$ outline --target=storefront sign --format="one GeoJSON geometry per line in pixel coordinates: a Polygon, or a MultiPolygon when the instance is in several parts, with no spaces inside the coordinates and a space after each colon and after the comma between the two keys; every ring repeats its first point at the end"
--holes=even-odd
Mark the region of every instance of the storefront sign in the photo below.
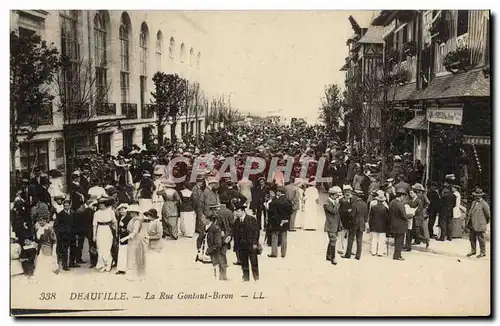
{"type": "Polygon", "coordinates": [[[446,124],[461,125],[462,123],[462,115],[463,111],[462,108],[427,108],[427,119],[429,122],[446,124]]]}
{"type": "Polygon", "coordinates": [[[393,31],[395,30],[396,26],[396,20],[394,19],[389,25],[385,26],[384,25],[383,36],[384,38],[388,35],[393,31]]]}
{"type": "Polygon", "coordinates": [[[491,138],[488,136],[480,136],[464,135],[464,142],[465,144],[474,145],[491,145],[491,138]]]}

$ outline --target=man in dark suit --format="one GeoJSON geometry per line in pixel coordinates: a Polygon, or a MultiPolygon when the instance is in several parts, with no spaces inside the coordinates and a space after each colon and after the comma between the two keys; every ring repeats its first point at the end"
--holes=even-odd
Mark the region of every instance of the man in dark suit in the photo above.
{"type": "Polygon", "coordinates": [[[409,216],[407,215],[404,207],[404,203],[406,199],[406,192],[403,188],[396,189],[396,198],[391,201],[389,205],[390,227],[390,231],[393,235],[395,240],[395,246],[393,258],[395,260],[404,260],[401,255],[403,244],[404,235],[408,230],[408,220],[409,216]]]}
{"type": "Polygon", "coordinates": [[[453,194],[451,185],[449,183],[445,182],[441,198],[441,210],[439,216],[439,226],[441,230],[441,235],[438,241],[445,241],[445,236],[447,241],[452,241],[453,219],[453,209],[456,204],[456,196],[453,194]]]}
{"type": "Polygon", "coordinates": [[[240,259],[243,273],[243,281],[250,281],[249,268],[249,261],[252,269],[252,274],[255,281],[259,279],[258,257],[259,237],[260,235],[259,226],[256,218],[245,213],[246,205],[240,202],[235,204],[234,207],[235,220],[233,226],[234,245],[240,259]]]}
{"type": "Polygon", "coordinates": [[[360,261],[362,250],[362,241],[363,233],[365,230],[365,226],[368,221],[368,208],[366,202],[361,198],[363,195],[363,190],[355,190],[355,195],[352,204],[351,218],[352,220],[351,226],[348,231],[348,242],[345,255],[342,257],[348,259],[351,257],[352,246],[353,248],[354,237],[356,237],[356,254],[355,258],[360,261]]]}
{"type": "Polygon", "coordinates": [[[229,196],[220,196],[221,204],[218,210],[216,216],[216,223],[221,231],[222,244],[220,250],[220,263],[225,266],[224,271],[223,275],[221,269],[221,280],[227,280],[226,269],[228,265],[227,260],[227,252],[230,248],[230,244],[232,240],[232,232],[233,216],[233,212],[227,207],[229,204],[229,196]]]}
{"type": "Polygon", "coordinates": [[[342,228],[339,211],[339,198],[342,193],[341,187],[335,186],[330,188],[328,192],[328,198],[327,202],[323,205],[325,213],[325,225],[324,230],[327,234],[329,238],[329,242],[327,248],[326,259],[336,266],[337,263],[335,257],[335,250],[338,232],[342,228]]]}
{"type": "Polygon", "coordinates": [[[291,180],[291,182],[287,183],[285,187],[285,193],[286,197],[292,204],[292,212],[288,223],[289,231],[295,231],[295,220],[300,203],[300,199],[299,190],[298,186],[293,183],[294,180],[291,180]]]}
{"type": "Polygon", "coordinates": [[[293,205],[286,195],[286,187],[278,186],[276,193],[276,197],[270,202],[268,212],[269,226],[272,238],[271,243],[272,250],[270,255],[267,257],[275,258],[277,257],[278,237],[281,237],[281,256],[283,259],[286,255],[287,247],[287,231],[290,230],[289,224],[291,221],[290,219],[293,213],[293,205]]]}
{"type": "Polygon", "coordinates": [[[35,176],[29,181],[28,192],[28,201],[29,203],[34,197],[38,197],[40,198],[43,191],[42,183],[44,183],[46,179],[46,178],[41,176],[41,169],[37,166],[34,170],[34,172],[35,176]],[[31,200],[30,199],[31,196],[31,200]]]}
{"type": "Polygon", "coordinates": [[[76,248],[77,247],[74,232],[74,213],[71,209],[71,206],[69,200],[64,200],[63,205],[64,209],[58,213],[54,225],[54,229],[57,239],[57,245],[56,252],[57,250],[58,261],[62,264],[63,270],[68,271],[70,267],[80,267],[75,264],[76,248]],[[68,249],[70,253],[69,259],[70,263],[68,267],[68,249]]]}
{"type": "Polygon", "coordinates": [[[219,214],[219,204],[209,206],[213,213],[205,219],[206,223],[205,233],[207,240],[207,248],[205,254],[211,257],[212,265],[214,268],[214,274],[217,278],[217,266],[219,270],[219,280],[227,280],[226,272],[227,266],[221,259],[222,235],[221,230],[216,221],[219,214]]]}
{"type": "Polygon", "coordinates": [[[352,206],[353,198],[352,194],[353,188],[349,185],[343,185],[343,197],[339,199],[339,213],[342,225],[344,229],[340,233],[340,238],[341,250],[338,251],[339,254],[343,254],[344,248],[344,237],[347,237],[347,231],[352,225],[352,221],[351,217],[352,213],[352,206]]]}
{"type": "Polygon", "coordinates": [[[92,268],[96,266],[98,257],[96,244],[93,238],[93,216],[96,210],[97,205],[97,201],[93,200],[89,200],[85,205],[85,210],[81,214],[81,233],[79,237],[77,254],[78,264],[85,263],[82,259],[83,244],[85,239],[87,239],[89,248],[90,265],[89,268],[92,268]]]}
{"type": "Polygon", "coordinates": [[[441,205],[440,200],[441,202],[441,197],[439,193],[438,188],[437,182],[433,181],[431,183],[430,189],[427,193],[427,196],[430,202],[427,209],[429,218],[428,226],[429,232],[430,237],[433,238],[437,236],[434,233],[434,229],[433,229],[436,219],[437,215],[439,212],[441,205]]]}

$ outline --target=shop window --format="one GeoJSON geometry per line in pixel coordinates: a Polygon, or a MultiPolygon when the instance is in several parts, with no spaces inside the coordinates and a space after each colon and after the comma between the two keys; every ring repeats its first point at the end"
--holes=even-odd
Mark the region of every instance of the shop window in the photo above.
{"type": "Polygon", "coordinates": [[[48,141],[38,141],[25,143],[20,144],[20,161],[21,165],[20,168],[21,172],[26,172],[31,174],[35,167],[39,167],[42,172],[48,172],[49,166],[48,141]]]}
{"type": "Polygon", "coordinates": [[[55,144],[56,148],[55,153],[56,169],[63,174],[65,174],[65,149],[64,140],[62,139],[56,139],[55,144]]]}

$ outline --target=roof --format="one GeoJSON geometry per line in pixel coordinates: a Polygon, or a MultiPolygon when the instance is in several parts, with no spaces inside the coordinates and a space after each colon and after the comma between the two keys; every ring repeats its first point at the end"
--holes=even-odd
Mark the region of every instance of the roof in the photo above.
{"type": "Polygon", "coordinates": [[[431,81],[429,85],[415,96],[414,100],[438,99],[460,97],[488,97],[491,95],[490,80],[489,76],[486,76],[482,69],[478,68],[459,74],[453,74],[437,77],[431,81]]]}
{"type": "Polygon", "coordinates": [[[420,130],[427,130],[427,124],[428,122],[425,114],[421,114],[423,115],[418,115],[404,125],[403,128],[407,129],[420,130]]]}
{"type": "Polygon", "coordinates": [[[361,44],[383,44],[383,33],[384,27],[382,26],[375,26],[371,25],[368,29],[364,36],[356,43],[361,44]]]}
{"type": "MultiPolygon", "coordinates": [[[[415,82],[411,83],[409,83],[401,86],[391,87],[388,89],[387,96],[387,101],[390,102],[406,101],[413,100],[415,95],[417,91],[415,82]]],[[[383,101],[383,93],[381,93],[379,101],[383,101]]]]}
{"type": "Polygon", "coordinates": [[[384,25],[387,21],[391,14],[392,15],[394,11],[395,10],[382,10],[377,17],[376,17],[372,20],[371,24],[376,25],[384,25]]]}

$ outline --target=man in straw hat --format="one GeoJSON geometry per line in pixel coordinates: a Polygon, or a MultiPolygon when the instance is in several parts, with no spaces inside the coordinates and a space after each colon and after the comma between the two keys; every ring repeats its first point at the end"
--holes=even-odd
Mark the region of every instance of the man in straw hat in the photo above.
{"type": "Polygon", "coordinates": [[[404,203],[406,200],[407,193],[405,189],[399,187],[396,191],[396,198],[391,201],[389,205],[390,231],[393,235],[395,240],[395,247],[394,252],[393,259],[403,261],[404,259],[401,254],[402,249],[403,245],[404,236],[408,229],[408,219],[412,217],[407,215],[404,207],[404,203]]]}
{"type": "Polygon", "coordinates": [[[336,186],[330,188],[328,192],[328,200],[323,206],[325,213],[325,225],[324,230],[327,234],[329,239],[326,256],[326,260],[332,262],[330,263],[336,266],[337,262],[335,259],[335,251],[338,233],[342,228],[339,211],[339,201],[342,191],[340,187],[336,186]]]}
{"type": "Polygon", "coordinates": [[[487,230],[487,225],[490,221],[491,217],[489,204],[483,199],[484,193],[480,188],[477,188],[472,194],[474,198],[472,205],[467,215],[467,225],[470,231],[470,235],[471,251],[467,256],[468,257],[472,256],[476,254],[476,241],[479,241],[480,253],[477,258],[486,257],[486,252],[484,235],[487,230]]]}
{"type": "Polygon", "coordinates": [[[369,212],[369,227],[371,235],[371,252],[372,256],[378,255],[380,257],[384,256],[386,247],[385,243],[386,241],[386,234],[389,230],[389,207],[386,201],[386,197],[384,191],[378,189],[375,199],[376,203],[370,207],[369,212]]]}

